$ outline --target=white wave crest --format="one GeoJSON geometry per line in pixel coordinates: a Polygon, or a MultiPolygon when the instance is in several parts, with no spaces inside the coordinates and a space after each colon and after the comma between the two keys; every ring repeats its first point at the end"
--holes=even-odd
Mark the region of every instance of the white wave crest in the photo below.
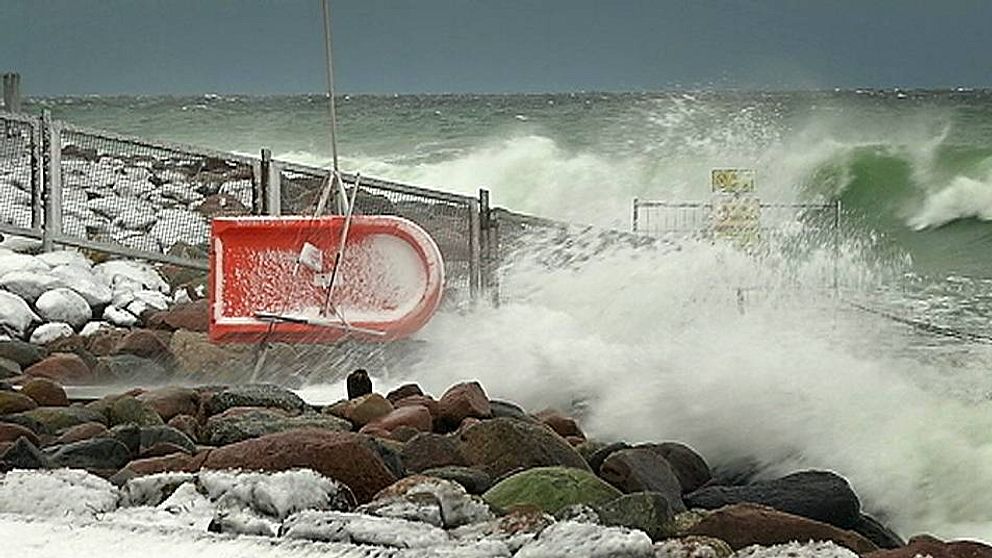
{"type": "Polygon", "coordinates": [[[981,180],[965,176],[957,176],[946,187],[928,196],[925,200],[921,209],[909,219],[909,225],[916,230],[938,227],[959,219],[976,218],[985,221],[992,221],[992,174],[981,180]]]}

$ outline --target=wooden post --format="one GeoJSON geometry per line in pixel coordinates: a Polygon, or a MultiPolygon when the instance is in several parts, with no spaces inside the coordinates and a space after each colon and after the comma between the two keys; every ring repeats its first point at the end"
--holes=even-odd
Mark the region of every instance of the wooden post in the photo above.
{"type": "Polygon", "coordinates": [[[46,144],[47,164],[45,168],[46,177],[45,204],[45,214],[42,247],[45,252],[53,250],[56,241],[62,237],[62,195],[61,172],[61,124],[52,120],[50,111],[45,110],[43,114],[43,132],[46,138],[46,144]]]}

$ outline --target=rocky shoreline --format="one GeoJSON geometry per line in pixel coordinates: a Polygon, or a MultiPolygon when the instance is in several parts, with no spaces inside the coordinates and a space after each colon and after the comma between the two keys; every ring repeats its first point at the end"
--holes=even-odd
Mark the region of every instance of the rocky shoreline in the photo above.
{"type": "MultiPolygon", "coordinates": [[[[51,514],[51,503],[31,503],[32,495],[51,486],[69,486],[82,497],[60,505],[114,515],[142,510],[171,517],[192,513],[189,523],[206,532],[359,545],[373,556],[708,556],[753,555],[760,550],[826,555],[901,556],[992,556],[992,547],[970,542],[942,542],[924,535],[906,542],[863,512],[857,495],[845,479],[829,471],[800,471],[778,479],[733,485],[716,478],[702,455],[675,441],[634,444],[588,440],[576,420],[551,408],[531,414],[509,401],[491,400],[478,382],[457,383],[435,399],[412,382],[385,394],[375,393],[363,370],[349,377],[349,398],[327,406],[310,406],[291,390],[268,384],[136,389],[74,404],[56,381],[29,372],[19,386],[4,385],[0,399],[0,514],[51,514]]],[[[0,343],[3,358],[24,356],[25,347],[11,341],[0,343]]]]}

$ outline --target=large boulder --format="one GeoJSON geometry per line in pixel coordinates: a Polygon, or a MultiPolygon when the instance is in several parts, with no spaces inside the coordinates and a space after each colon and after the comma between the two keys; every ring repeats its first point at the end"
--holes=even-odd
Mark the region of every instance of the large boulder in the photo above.
{"type": "Polygon", "coordinates": [[[61,279],[46,272],[24,271],[15,271],[0,275],[0,287],[20,297],[29,303],[33,303],[44,293],[53,289],[67,287],[61,279]]]}
{"type": "Polygon", "coordinates": [[[14,415],[24,417],[37,422],[46,433],[54,433],[83,423],[92,422],[107,423],[107,418],[100,412],[80,406],[71,406],[69,407],[40,407],[14,415]]]}
{"type": "Polygon", "coordinates": [[[735,551],[751,545],[768,546],[796,541],[830,541],[846,547],[859,554],[864,554],[878,550],[875,545],[856,533],[838,528],[832,525],[755,504],[734,504],[708,513],[684,534],[710,536],[726,541],[735,551]]]}
{"type": "Polygon", "coordinates": [[[66,392],[59,384],[46,378],[33,378],[27,382],[22,386],[21,393],[32,398],[40,406],[68,406],[69,402],[66,392]]]}
{"type": "Polygon", "coordinates": [[[221,446],[275,433],[302,428],[317,428],[330,431],[350,431],[352,426],[348,421],[337,417],[312,413],[288,417],[283,414],[266,409],[234,407],[220,414],[212,416],[208,419],[204,428],[203,436],[205,443],[214,446],[221,446]]]}
{"type": "Polygon", "coordinates": [[[40,361],[48,355],[48,352],[43,348],[18,340],[10,340],[6,341],[0,341],[0,358],[6,358],[16,363],[22,367],[26,368],[40,361]]]}
{"type": "Polygon", "coordinates": [[[523,468],[559,466],[590,470],[584,459],[562,438],[544,426],[532,424],[509,418],[502,418],[483,421],[462,430],[459,435],[460,449],[469,465],[479,468],[494,478],[498,478],[512,471],[523,468]]]}
{"type": "Polygon", "coordinates": [[[11,423],[0,423],[0,443],[9,442],[16,442],[19,438],[24,437],[29,441],[36,446],[40,444],[38,436],[33,431],[26,427],[11,423]]]}
{"type": "Polygon", "coordinates": [[[196,446],[193,440],[185,433],[173,427],[165,425],[153,425],[140,428],[139,435],[138,454],[145,455],[151,450],[158,446],[165,444],[169,446],[191,454],[196,451],[196,446]]]}
{"type": "Polygon", "coordinates": [[[413,437],[405,443],[401,451],[401,458],[406,469],[410,471],[418,472],[434,468],[449,466],[461,466],[468,465],[466,458],[461,452],[457,439],[450,436],[426,432],[413,437]]]}
{"type": "Polygon", "coordinates": [[[32,377],[39,377],[46,378],[61,384],[81,384],[90,383],[95,379],[95,375],[88,365],[79,355],[71,353],[56,353],[32,365],[25,370],[25,375],[32,377]]]}
{"type": "Polygon", "coordinates": [[[761,504],[782,511],[833,525],[845,529],[854,528],[860,521],[860,501],[845,479],[834,473],[826,471],[805,471],[791,474],[776,480],[760,482],[742,486],[714,486],[703,488],[684,497],[685,503],[691,508],[714,509],[732,504],[743,503],[761,504]]]}
{"type": "Polygon", "coordinates": [[[15,294],[0,290],[0,333],[6,332],[17,337],[22,337],[33,323],[41,321],[41,319],[30,307],[25,300],[15,294]]]}
{"type": "Polygon", "coordinates": [[[564,438],[572,437],[585,439],[585,435],[579,427],[574,418],[570,417],[555,409],[546,409],[535,414],[536,418],[549,427],[564,438]]]}
{"type": "Polygon", "coordinates": [[[565,507],[582,504],[594,506],[604,504],[622,496],[620,492],[588,471],[566,467],[536,467],[512,475],[497,483],[483,494],[483,499],[496,508],[506,510],[520,506],[534,506],[552,515],[565,507]]]}
{"type": "Polygon", "coordinates": [[[82,328],[92,317],[92,310],[84,298],[74,291],[68,288],[57,288],[46,292],[39,297],[35,304],[40,316],[50,322],[66,322],[76,329],[82,328]]]}
{"type": "Polygon", "coordinates": [[[465,382],[453,386],[446,391],[438,401],[438,418],[441,424],[453,429],[457,427],[466,418],[487,418],[491,416],[492,412],[488,398],[481,385],[477,382],[465,382]]]}
{"type": "Polygon", "coordinates": [[[175,305],[168,310],[152,314],[148,321],[149,326],[160,329],[183,330],[203,333],[209,330],[209,301],[205,299],[198,301],[175,305]]]}
{"type": "Polygon", "coordinates": [[[646,448],[652,450],[667,461],[681,484],[683,494],[687,494],[701,488],[713,478],[709,466],[703,458],[691,448],[683,444],[675,442],[640,444],[637,448],[646,448]]]}
{"type": "Polygon", "coordinates": [[[370,393],[329,406],[324,410],[328,413],[348,420],[357,426],[363,426],[387,415],[393,411],[393,406],[385,397],[376,393],[370,393]]]}
{"type": "Polygon", "coordinates": [[[426,407],[418,405],[414,405],[397,408],[387,414],[367,423],[366,428],[391,433],[402,427],[408,427],[420,432],[430,432],[432,429],[432,417],[430,411],[426,407]]]}
{"type": "Polygon", "coordinates": [[[667,461],[659,455],[647,448],[630,448],[614,452],[603,462],[599,470],[599,475],[608,482],[625,493],[644,492],[656,492],[664,495],[675,512],[685,511],[681,496],[681,484],[667,461]]]}
{"type": "Polygon", "coordinates": [[[945,542],[929,535],[920,535],[910,539],[907,545],[901,548],[875,551],[865,554],[866,558],[914,558],[924,556],[935,558],[992,558],[992,546],[980,542],[963,540],[945,542]]]}
{"type": "Polygon", "coordinates": [[[284,388],[270,384],[245,384],[247,385],[232,386],[214,394],[206,403],[207,415],[219,414],[233,407],[266,407],[280,409],[293,413],[301,413],[306,406],[305,402],[296,394],[284,388]]]}
{"type": "Polygon", "coordinates": [[[8,448],[0,454],[0,472],[16,469],[44,469],[50,467],[50,461],[27,437],[20,437],[8,448]]]}
{"type": "Polygon", "coordinates": [[[368,439],[360,434],[348,432],[335,432],[319,429],[300,429],[263,436],[212,450],[203,465],[204,469],[230,469],[234,468],[265,471],[280,471],[297,468],[308,468],[346,484],[360,503],[367,503],[378,492],[396,480],[368,439]]]}
{"type": "Polygon", "coordinates": [[[110,425],[115,426],[125,424],[135,424],[139,426],[148,426],[163,425],[163,420],[155,410],[149,405],[138,400],[134,396],[126,395],[116,399],[107,410],[107,417],[110,425]]]}

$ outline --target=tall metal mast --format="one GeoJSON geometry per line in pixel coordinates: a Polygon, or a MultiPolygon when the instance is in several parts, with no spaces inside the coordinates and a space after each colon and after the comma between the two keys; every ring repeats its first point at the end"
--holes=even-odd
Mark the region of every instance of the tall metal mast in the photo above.
{"type": "Polygon", "coordinates": [[[335,101],[334,78],[332,52],[332,42],[331,19],[329,0],[321,0],[324,37],[325,41],[326,77],[326,92],[329,106],[330,124],[330,138],[333,169],[336,173],[339,169],[336,137],[336,114],[335,101]]]}

